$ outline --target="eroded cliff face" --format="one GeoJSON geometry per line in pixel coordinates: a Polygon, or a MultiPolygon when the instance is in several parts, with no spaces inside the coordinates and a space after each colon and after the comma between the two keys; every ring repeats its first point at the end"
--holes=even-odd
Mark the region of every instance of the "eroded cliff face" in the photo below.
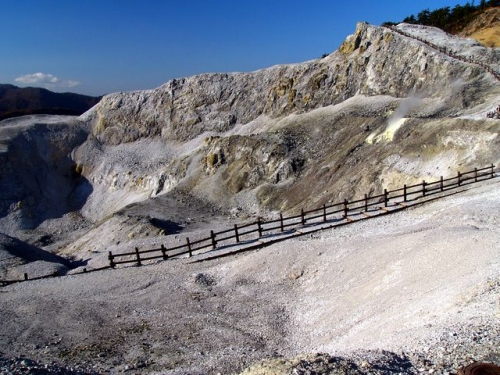
{"type": "MultiPolygon", "coordinates": [[[[167,140],[187,141],[206,131],[226,132],[238,124],[246,124],[263,115],[274,118],[310,111],[314,109],[340,103],[356,95],[376,96],[387,95],[397,98],[406,97],[413,93],[419,93],[438,101],[447,101],[457,80],[464,82],[477,82],[485,79],[484,72],[479,66],[462,64],[416,40],[412,40],[390,30],[359,23],[354,34],[348,37],[339,50],[325,58],[294,65],[277,66],[250,73],[208,74],[173,80],[154,90],[128,93],[120,93],[107,96],[86,116],[93,122],[93,134],[105,144],[115,144],[134,141],[142,137],[160,136],[167,140]]],[[[468,107],[481,102],[481,98],[466,90],[459,93],[462,100],[442,108],[436,108],[428,115],[434,115],[439,111],[453,115],[464,109],[461,103],[466,102],[468,107]]],[[[497,63],[500,53],[489,57],[488,63],[497,63]]],[[[483,86],[493,82],[484,81],[483,86]]]]}
{"type": "MultiPolygon", "coordinates": [[[[157,144],[148,151],[169,156],[141,168],[131,166],[119,159],[100,167],[98,162],[88,160],[94,171],[89,178],[103,192],[112,190],[117,197],[125,192],[134,201],[164,193],[174,188],[180,188],[228,208],[232,206],[254,207],[248,211],[256,213],[255,205],[270,210],[290,210],[304,204],[317,204],[379,189],[410,179],[419,180],[423,177],[439,177],[439,173],[429,173],[439,157],[444,160],[436,170],[476,164],[480,161],[497,162],[493,152],[490,159],[474,156],[484,148],[489,150],[496,138],[495,123],[486,126],[482,118],[500,92],[497,79],[486,68],[498,69],[499,51],[486,48],[471,40],[454,37],[437,29],[418,26],[402,25],[393,30],[359,23],[354,34],[348,37],[338,50],[325,58],[294,65],[277,66],[250,73],[208,74],[173,80],[154,90],[109,95],[81,118],[92,124],[92,136],[111,156],[119,149],[128,153],[131,160],[148,160],[152,158],[132,144],[154,139],[157,144]],[[463,136],[450,132],[459,122],[463,128],[484,128],[487,134],[478,138],[490,140],[472,154],[450,139],[463,136]],[[432,147],[434,153],[422,152],[434,138],[427,139],[428,134],[448,140],[432,147]],[[400,168],[405,163],[413,167],[400,168]]],[[[113,203],[108,210],[99,203],[102,212],[108,214],[117,207],[113,203]]],[[[95,217],[98,213],[89,203],[87,214],[95,217]]]]}

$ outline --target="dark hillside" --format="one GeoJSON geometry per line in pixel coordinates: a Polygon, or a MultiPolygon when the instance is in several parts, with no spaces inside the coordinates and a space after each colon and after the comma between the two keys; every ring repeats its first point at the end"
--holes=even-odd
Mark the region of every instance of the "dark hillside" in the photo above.
{"type": "Polygon", "coordinates": [[[16,86],[7,84],[0,84],[0,120],[13,117],[31,114],[50,114],[73,115],[79,115],[83,113],[99,102],[102,97],[94,97],[71,93],[57,93],[41,88],[30,87],[26,88],[20,88],[16,86]]]}

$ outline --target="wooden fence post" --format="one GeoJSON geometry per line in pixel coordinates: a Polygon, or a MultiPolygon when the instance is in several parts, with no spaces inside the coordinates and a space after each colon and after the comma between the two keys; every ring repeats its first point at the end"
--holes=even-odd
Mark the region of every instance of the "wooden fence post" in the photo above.
{"type": "Polygon", "coordinates": [[[443,192],[444,190],[444,183],[443,176],[440,176],[440,191],[443,192]]]}
{"type": "Polygon", "coordinates": [[[280,213],[280,226],[281,232],[285,232],[284,231],[283,216],[281,212],[280,213]]]}
{"type": "Polygon", "coordinates": [[[460,171],[457,172],[458,184],[457,184],[459,188],[461,185],[461,175],[460,171]]]}
{"type": "Polygon", "coordinates": [[[236,240],[236,243],[239,243],[240,242],[239,237],[238,229],[237,224],[234,224],[234,228],[236,240]]]}
{"type": "Polygon", "coordinates": [[[305,210],[301,209],[301,224],[304,225],[306,224],[305,216],[304,211],[305,210]]]}
{"type": "Polygon", "coordinates": [[[163,258],[163,260],[167,260],[168,258],[168,256],[166,252],[167,250],[163,244],[161,244],[161,250],[163,258]]]}
{"type": "Polygon", "coordinates": [[[28,280],[29,278],[27,273],[24,273],[24,280],[28,280]]]}
{"type": "Polygon", "coordinates": [[[327,220],[326,208],[326,204],[324,204],[323,207],[323,222],[326,222],[327,220]]]}
{"type": "Polygon", "coordinates": [[[365,192],[364,197],[364,211],[367,212],[368,212],[368,196],[365,192]]]}
{"type": "Polygon", "coordinates": [[[262,236],[262,232],[261,219],[262,218],[258,217],[257,223],[258,229],[258,233],[260,239],[262,236]]]}
{"type": "Polygon", "coordinates": [[[477,182],[478,182],[478,177],[477,168],[475,168],[474,171],[474,181],[477,182]]]}
{"type": "Polygon", "coordinates": [[[426,195],[426,188],[425,190],[426,185],[426,181],[424,179],[422,182],[422,197],[425,197],[426,195]]]}
{"type": "Polygon", "coordinates": [[[140,266],[142,265],[140,257],[140,255],[138,247],[135,247],[135,252],[137,260],[137,265],[140,266]]]}
{"type": "Polygon", "coordinates": [[[491,167],[490,178],[493,178],[494,176],[494,166],[492,163],[491,167]]]}
{"type": "Polygon", "coordinates": [[[213,230],[211,230],[211,235],[212,245],[213,249],[216,249],[217,243],[215,238],[216,236],[213,230]]]}
{"type": "Polygon", "coordinates": [[[405,183],[403,189],[403,194],[404,202],[407,202],[407,186],[405,183]]]}
{"type": "Polygon", "coordinates": [[[110,250],[108,254],[108,259],[110,263],[110,267],[113,268],[115,268],[116,264],[114,262],[114,256],[110,250]]]}
{"type": "Polygon", "coordinates": [[[384,207],[388,207],[388,194],[387,189],[384,189],[384,207]]]}
{"type": "Polygon", "coordinates": [[[192,251],[190,241],[188,237],[186,237],[186,241],[188,249],[188,254],[190,258],[192,255],[192,251]]]}
{"type": "Polygon", "coordinates": [[[344,218],[347,218],[348,214],[348,200],[346,199],[344,199],[344,218]]]}

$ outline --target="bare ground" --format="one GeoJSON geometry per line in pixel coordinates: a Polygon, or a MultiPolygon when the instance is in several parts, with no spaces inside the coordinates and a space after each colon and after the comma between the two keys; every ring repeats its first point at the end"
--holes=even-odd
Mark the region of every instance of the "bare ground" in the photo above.
{"type": "Polygon", "coordinates": [[[0,333],[0,357],[29,359],[102,373],[169,373],[176,374],[237,373],[248,367],[247,374],[305,373],[308,367],[320,373],[347,373],[347,368],[362,373],[416,372],[449,373],[473,360],[486,360],[500,363],[499,330],[500,193],[497,180],[478,188],[403,212],[358,223],[228,258],[196,263],[188,259],[175,260],[144,267],[136,267],[22,283],[0,289],[0,317],[4,324],[0,333]],[[303,353],[327,353],[298,357],[303,353]]]}

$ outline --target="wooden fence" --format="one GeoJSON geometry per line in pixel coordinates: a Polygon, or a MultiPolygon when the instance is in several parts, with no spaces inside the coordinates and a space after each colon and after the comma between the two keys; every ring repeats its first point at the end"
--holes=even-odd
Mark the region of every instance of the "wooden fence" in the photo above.
{"type": "Polygon", "coordinates": [[[349,215],[368,213],[371,210],[387,210],[390,204],[402,204],[460,187],[465,185],[482,181],[495,177],[495,166],[491,166],[462,173],[458,171],[456,176],[431,182],[423,181],[418,184],[412,185],[389,191],[385,188],[382,194],[373,196],[365,194],[363,198],[350,201],[346,199],[342,202],[332,204],[308,210],[302,209],[299,214],[285,217],[281,213],[276,220],[263,220],[259,218],[253,222],[241,225],[236,224],[231,228],[218,232],[210,231],[209,236],[194,240],[186,237],[181,245],[167,248],[163,245],[159,248],[140,250],[136,247],[134,251],[116,254],[108,252],[109,266],[114,268],[120,265],[134,265],[141,266],[144,262],[182,257],[189,257],[209,251],[256,242],[261,238],[295,230],[301,227],[329,222],[349,220],[349,215]]]}
{"type": "MultiPolygon", "coordinates": [[[[302,209],[299,214],[285,217],[281,213],[276,220],[263,220],[259,217],[256,221],[246,224],[236,224],[231,228],[217,232],[211,231],[208,237],[195,240],[186,237],[184,243],[178,246],[166,248],[163,244],[159,248],[140,250],[136,247],[134,251],[116,254],[108,253],[109,266],[72,273],[72,275],[88,273],[102,270],[115,268],[120,265],[133,265],[140,266],[149,261],[166,260],[181,257],[188,257],[214,250],[235,246],[251,245],[263,237],[291,232],[308,225],[318,225],[323,223],[346,222],[350,221],[349,215],[365,214],[371,211],[389,211],[389,205],[402,205],[406,202],[414,202],[429,196],[459,188],[465,185],[475,183],[494,178],[497,172],[493,164],[491,166],[462,173],[458,171],[456,176],[445,179],[442,176],[439,180],[432,182],[423,181],[414,185],[405,185],[401,188],[389,191],[385,189],[382,194],[371,196],[365,194],[363,198],[350,201],[346,199],[344,201],[308,210],[302,209]]],[[[24,274],[24,279],[18,280],[0,280],[0,286],[3,286],[29,280],[36,280],[61,276],[56,273],[29,279],[28,274],[24,274]]]]}

